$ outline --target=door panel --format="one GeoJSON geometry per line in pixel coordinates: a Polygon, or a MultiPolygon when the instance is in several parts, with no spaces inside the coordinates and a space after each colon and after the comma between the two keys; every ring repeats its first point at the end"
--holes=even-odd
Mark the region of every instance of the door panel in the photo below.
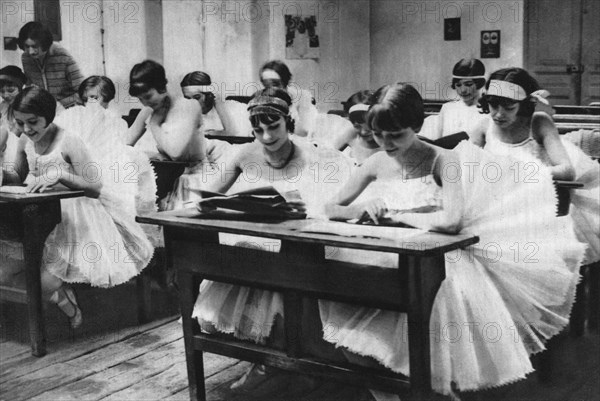
{"type": "Polygon", "coordinates": [[[543,89],[547,89],[551,95],[549,99],[554,104],[579,104],[581,78],[581,74],[567,72],[567,66],[579,66],[581,47],[580,49],[581,4],[582,0],[574,0],[567,2],[563,0],[526,0],[526,30],[527,34],[526,67],[538,80],[543,89]]]}
{"type": "Polygon", "coordinates": [[[585,67],[582,75],[582,94],[581,105],[588,105],[592,102],[600,102],[600,2],[597,0],[584,0],[583,5],[583,13],[582,18],[583,22],[582,29],[582,65],[585,67]]]}

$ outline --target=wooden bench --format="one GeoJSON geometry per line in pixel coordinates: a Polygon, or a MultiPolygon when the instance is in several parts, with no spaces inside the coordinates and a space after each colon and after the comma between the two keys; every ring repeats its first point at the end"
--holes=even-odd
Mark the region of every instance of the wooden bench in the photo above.
{"type": "Polygon", "coordinates": [[[555,123],[567,123],[588,124],[597,124],[600,128],[600,115],[571,114],[556,114],[552,116],[555,123]]]}
{"type": "Polygon", "coordinates": [[[600,106],[588,106],[566,105],[555,105],[553,107],[557,114],[566,114],[587,115],[600,115],[600,106]]]}

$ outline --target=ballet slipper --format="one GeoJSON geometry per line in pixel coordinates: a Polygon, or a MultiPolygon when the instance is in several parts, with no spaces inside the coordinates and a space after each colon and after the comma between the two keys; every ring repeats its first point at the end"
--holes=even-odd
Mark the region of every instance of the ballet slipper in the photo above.
{"type": "Polygon", "coordinates": [[[55,302],[64,314],[69,318],[70,324],[73,329],[80,327],[83,321],[82,312],[78,305],[75,293],[70,287],[63,287],[55,292],[52,297],[51,301],[55,302]]]}

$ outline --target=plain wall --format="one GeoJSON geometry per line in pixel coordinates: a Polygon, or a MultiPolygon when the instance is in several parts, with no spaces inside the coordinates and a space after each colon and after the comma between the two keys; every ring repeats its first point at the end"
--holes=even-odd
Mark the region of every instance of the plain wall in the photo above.
{"type": "MultiPolygon", "coordinates": [[[[482,59],[488,72],[507,65],[523,66],[523,0],[460,2],[450,1],[348,0],[311,0],[266,2],[261,0],[246,0],[226,2],[203,0],[127,0],[87,0],[76,2],[61,0],[63,44],[74,56],[85,75],[106,73],[115,82],[118,92],[115,104],[124,115],[133,107],[140,107],[137,100],[127,95],[129,71],[134,64],[150,57],[160,62],[166,67],[170,91],[179,94],[179,82],[187,72],[201,69],[209,73],[224,95],[250,95],[260,87],[258,73],[260,66],[269,59],[281,59],[291,68],[294,84],[313,93],[320,111],[341,108],[341,102],[357,91],[401,80],[415,83],[425,98],[451,98],[455,93],[449,88],[452,66],[462,57],[480,57],[480,30],[501,29],[501,59],[482,59]],[[285,14],[317,17],[317,30],[320,40],[320,56],[316,59],[285,59],[285,14]],[[461,17],[461,41],[443,41],[443,19],[461,17]],[[97,12],[101,7],[104,12],[100,19],[97,12]]],[[[0,30],[3,36],[16,36],[21,26],[33,18],[33,0],[0,0],[2,11],[0,30]]],[[[2,65],[13,64],[21,66],[20,52],[1,49],[2,65]]]]}
{"type": "Polygon", "coordinates": [[[523,0],[499,1],[419,1],[375,0],[371,3],[371,28],[370,32],[371,50],[371,87],[376,88],[382,85],[398,81],[413,82],[424,98],[435,99],[447,99],[456,96],[450,85],[453,65],[462,58],[480,58],[480,30],[501,30],[500,58],[492,58],[481,59],[485,66],[488,74],[497,69],[508,66],[523,66],[523,0]],[[444,19],[461,17],[461,41],[444,41],[444,19]]]}

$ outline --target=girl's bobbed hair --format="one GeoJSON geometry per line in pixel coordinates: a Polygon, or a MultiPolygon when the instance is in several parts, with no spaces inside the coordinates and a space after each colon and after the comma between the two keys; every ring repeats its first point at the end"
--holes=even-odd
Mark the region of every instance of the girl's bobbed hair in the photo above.
{"type": "Polygon", "coordinates": [[[370,90],[362,90],[353,94],[344,102],[342,102],[344,110],[349,119],[351,123],[356,124],[361,124],[365,122],[367,107],[364,108],[364,110],[351,111],[352,107],[358,105],[368,105],[374,93],[370,90]]]}
{"type": "Polygon", "coordinates": [[[167,81],[164,67],[160,64],[152,60],[146,60],[133,66],[130,75],[130,80],[129,95],[136,97],[152,89],[156,90],[160,93],[164,93],[166,90],[167,81]]]}
{"type": "Polygon", "coordinates": [[[536,79],[525,70],[517,67],[511,67],[498,70],[492,73],[485,86],[486,91],[489,91],[492,81],[504,81],[518,86],[522,88],[526,96],[523,100],[516,100],[511,97],[515,91],[508,91],[505,96],[498,95],[498,90],[494,95],[486,94],[480,98],[479,103],[483,113],[489,113],[489,104],[496,102],[500,103],[505,102],[519,102],[519,109],[516,115],[529,117],[534,113],[536,106],[537,100],[531,96],[532,93],[540,90],[540,86],[536,79]]]}
{"type": "Polygon", "coordinates": [[[416,132],[420,130],[423,124],[424,118],[424,110],[422,97],[416,89],[409,84],[403,83],[390,84],[380,88],[375,92],[370,101],[372,105],[367,113],[366,120],[368,127],[374,131],[396,131],[410,127],[416,132]]]}
{"type": "Polygon", "coordinates": [[[257,128],[260,123],[268,125],[273,123],[284,117],[286,124],[286,129],[292,134],[295,130],[295,122],[288,112],[292,102],[291,98],[286,90],[280,88],[270,87],[256,92],[248,105],[248,110],[250,114],[250,121],[253,128],[257,128]]]}
{"type": "Polygon", "coordinates": [[[85,79],[80,85],[78,89],[78,94],[81,100],[84,101],[85,94],[86,90],[91,88],[98,87],[103,100],[108,103],[112,101],[115,97],[116,93],[115,85],[111,79],[105,76],[94,75],[85,79]]]}
{"type": "Polygon", "coordinates": [[[272,60],[265,63],[261,68],[259,72],[260,77],[262,80],[262,75],[263,71],[268,70],[272,70],[276,72],[280,76],[283,86],[286,88],[291,80],[292,76],[291,72],[285,63],[280,60],[272,60]]]}
{"type": "Polygon", "coordinates": [[[56,114],[56,100],[49,92],[36,86],[32,86],[26,88],[17,95],[10,107],[10,115],[15,111],[32,114],[45,118],[47,126],[48,125],[53,122],[56,114]]]}
{"type": "Polygon", "coordinates": [[[454,65],[452,73],[453,77],[451,87],[455,90],[455,85],[462,79],[470,79],[472,76],[477,89],[481,89],[485,85],[486,81],[484,77],[485,73],[485,68],[482,62],[478,59],[471,58],[467,59],[463,58],[458,62],[454,65]]]}
{"type": "Polygon", "coordinates": [[[11,84],[21,88],[26,84],[27,80],[26,76],[21,69],[17,66],[12,65],[8,65],[0,69],[0,86],[3,86],[7,84],[11,84]]]}
{"type": "MultiPolygon", "coordinates": [[[[194,71],[186,74],[180,84],[181,88],[192,86],[208,86],[212,85],[211,78],[207,73],[200,71],[194,71]]],[[[215,96],[213,92],[201,92],[205,95],[204,102],[204,107],[206,107],[207,112],[213,109],[215,102],[215,96]]]]}
{"type": "Polygon", "coordinates": [[[211,77],[207,73],[200,71],[194,71],[186,74],[180,84],[181,87],[192,86],[196,85],[201,86],[206,86],[211,85],[211,77]]]}

